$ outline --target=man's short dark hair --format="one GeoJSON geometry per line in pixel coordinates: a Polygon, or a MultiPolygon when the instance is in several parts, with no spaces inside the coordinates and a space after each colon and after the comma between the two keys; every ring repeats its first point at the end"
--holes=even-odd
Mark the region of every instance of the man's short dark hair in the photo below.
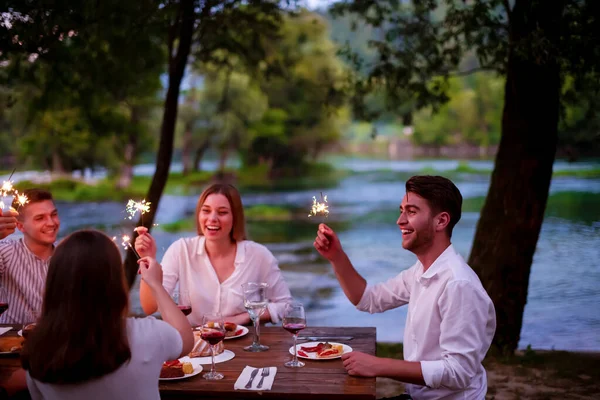
{"type": "Polygon", "coordinates": [[[432,210],[436,214],[442,212],[447,212],[450,216],[450,221],[447,227],[448,236],[452,237],[452,230],[461,217],[462,199],[462,195],[454,183],[450,180],[441,176],[435,176],[423,175],[421,176],[412,176],[406,183],[406,193],[413,193],[427,200],[432,210]]]}
{"type": "Polygon", "coordinates": [[[27,196],[28,202],[24,205],[20,205],[16,196],[13,200],[12,207],[18,211],[22,216],[22,212],[28,205],[48,200],[54,201],[52,194],[48,190],[34,188],[24,190],[21,194],[27,196]]]}

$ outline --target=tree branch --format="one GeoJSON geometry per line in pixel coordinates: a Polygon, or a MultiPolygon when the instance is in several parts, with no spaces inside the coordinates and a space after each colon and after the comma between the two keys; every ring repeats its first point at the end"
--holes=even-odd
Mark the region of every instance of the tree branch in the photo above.
{"type": "Polygon", "coordinates": [[[503,4],[507,14],[508,25],[510,26],[511,12],[509,0],[503,0],[503,4]]]}
{"type": "Polygon", "coordinates": [[[477,67],[468,70],[452,72],[448,73],[448,76],[457,76],[455,77],[466,76],[471,75],[471,74],[483,71],[495,71],[495,69],[488,67],[477,67]]]}

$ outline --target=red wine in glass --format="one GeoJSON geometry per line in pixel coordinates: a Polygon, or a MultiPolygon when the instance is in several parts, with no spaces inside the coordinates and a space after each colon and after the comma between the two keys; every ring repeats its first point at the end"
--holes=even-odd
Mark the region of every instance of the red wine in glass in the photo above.
{"type": "Polygon", "coordinates": [[[188,305],[178,305],[178,307],[186,317],[188,315],[192,312],[192,307],[188,305]]]}
{"type": "Polygon", "coordinates": [[[8,303],[0,302],[0,317],[8,308],[8,303]]]}
{"type": "Polygon", "coordinates": [[[215,330],[216,331],[210,331],[204,330],[201,336],[203,340],[207,341],[210,345],[215,345],[224,340],[225,334],[224,332],[215,330]]]}
{"type": "Polygon", "coordinates": [[[307,327],[304,319],[298,318],[287,318],[284,324],[283,323],[283,328],[294,335],[298,334],[298,332],[307,327]]]}

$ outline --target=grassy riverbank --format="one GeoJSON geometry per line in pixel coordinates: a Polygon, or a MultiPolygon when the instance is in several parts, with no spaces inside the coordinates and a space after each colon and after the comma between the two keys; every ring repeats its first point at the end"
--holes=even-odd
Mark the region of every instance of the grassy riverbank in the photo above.
{"type": "MultiPolygon", "coordinates": [[[[538,351],[529,349],[521,352],[510,358],[488,356],[483,362],[488,375],[488,393],[485,399],[504,400],[530,399],[534,400],[551,399],[598,399],[600,395],[600,354],[596,353],[583,353],[560,351],[538,351]]],[[[399,382],[383,378],[377,378],[377,398],[394,396],[404,391],[403,385],[399,382]]],[[[377,348],[377,356],[402,359],[402,344],[378,343],[377,348]]]]}

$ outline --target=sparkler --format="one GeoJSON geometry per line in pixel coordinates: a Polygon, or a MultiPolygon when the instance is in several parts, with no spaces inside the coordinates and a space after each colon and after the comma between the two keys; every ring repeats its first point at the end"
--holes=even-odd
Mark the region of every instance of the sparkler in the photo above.
{"type": "Polygon", "coordinates": [[[139,260],[141,258],[140,256],[130,242],[131,238],[127,235],[125,234],[123,235],[122,236],[122,245],[126,251],[129,246],[139,260]]]}
{"type": "Polygon", "coordinates": [[[15,167],[9,176],[8,180],[4,181],[0,189],[0,210],[3,210],[5,208],[4,197],[10,196],[17,197],[17,200],[20,205],[23,205],[28,202],[27,196],[23,195],[19,197],[18,192],[14,187],[11,179],[16,169],[15,167]]]}
{"type": "Polygon", "coordinates": [[[129,215],[127,218],[130,220],[132,220],[139,210],[143,222],[143,214],[149,211],[151,202],[146,202],[144,198],[141,202],[137,202],[130,198],[126,206],[126,211],[129,215]]]}
{"type": "Polygon", "coordinates": [[[321,202],[317,201],[316,197],[313,195],[313,203],[310,211],[308,217],[322,216],[323,218],[327,218],[329,214],[327,196],[323,196],[323,192],[320,192],[321,198],[321,202]]]}

